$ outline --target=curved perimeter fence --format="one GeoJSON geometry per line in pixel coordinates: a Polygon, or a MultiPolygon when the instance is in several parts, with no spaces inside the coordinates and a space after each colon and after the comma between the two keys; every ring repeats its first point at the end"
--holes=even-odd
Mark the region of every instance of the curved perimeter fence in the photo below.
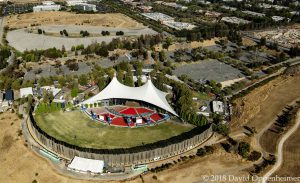
{"type": "Polygon", "coordinates": [[[143,145],[129,148],[107,149],[102,149],[86,148],[73,145],[57,139],[44,132],[36,123],[31,110],[29,114],[29,124],[33,130],[36,136],[46,147],[59,154],[67,158],[71,159],[75,156],[92,159],[100,159],[105,161],[108,165],[113,166],[124,166],[140,164],[147,163],[168,158],[185,152],[201,144],[213,134],[212,126],[208,125],[195,128],[189,131],[165,140],[158,141],[153,143],[143,145]]]}

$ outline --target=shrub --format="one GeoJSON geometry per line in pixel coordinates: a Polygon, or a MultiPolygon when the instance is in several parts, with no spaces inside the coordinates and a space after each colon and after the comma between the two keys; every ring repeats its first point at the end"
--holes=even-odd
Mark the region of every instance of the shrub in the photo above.
{"type": "Polygon", "coordinates": [[[229,136],[228,135],[230,132],[230,130],[228,126],[224,124],[216,124],[218,125],[213,125],[213,131],[214,131],[225,136],[229,136]]]}
{"type": "Polygon", "coordinates": [[[260,159],[261,155],[261,153],[257,151],[252,151],[248,157],[247,159],[250,161],[258,161],[256,160],[260,159]]]}
{"type": "Polygon", "coordinates": [[[238,154],[242,156],[243,158],[247,158],[248,156],[249,151],[250,153],[250,144],[246,142],[240,142],[238,148],[238,154]]]}
{"type": "Polygon", "coordinates": [[[125,34],[124,33],[123,31],[117,31],[116,34],[117,36],[121,36],[125,34]]]}
{"type": "Polygon", "coordinates": [[[42,29],[38,29],[38,34],[42,34],[43,33],[42,29]]]}

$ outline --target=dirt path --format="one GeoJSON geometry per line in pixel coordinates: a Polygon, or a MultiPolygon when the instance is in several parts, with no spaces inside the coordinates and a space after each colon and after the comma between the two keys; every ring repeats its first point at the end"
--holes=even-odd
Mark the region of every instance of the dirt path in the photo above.
{"type": "Polygon", "coordinates": [[[274,166],[263,176],[263,181],[261,182],[265,183],[267,182],[268,178],[278,170],[282,164],[283,158],[283,146],[286,140],[297,130],[300,125],[300,113],[298,113],[296,121],[296,124],[291,128],[290,128],[288,132],[283,135],[279,142],[277,150],[277,160],[274,166]]]}

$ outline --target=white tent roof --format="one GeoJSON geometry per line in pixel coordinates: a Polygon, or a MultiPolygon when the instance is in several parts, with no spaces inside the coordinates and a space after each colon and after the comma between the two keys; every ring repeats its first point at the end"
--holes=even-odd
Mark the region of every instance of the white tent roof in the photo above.
{"type": "Polygon", "coordinates": [[[171,113],[176,116],[178,116],[168,103],[166,99],[166,97],[167,93],[161,91],[156,88],[153,84],[150,79],[143,85],[139,87],[130,87],[122,84],[118,81],[116,77],[114,77],[107,87],[102,90],[101,92],[94,96],[81,103],[83,104],[87,104],[94,103],[97,101],[108,99],[116,98],[119,99],[127,99],[143,101],[151,104],[161,108],[171,113]]]}
{"type": "Polygon", "coordinates": [[[100,160],[88,159],[75,156],[72,161],[68,166],[68,168],[74,169],[80,171],[86,172],[89,171],[95,173],[103,173],[104,161],[100,160]]]}

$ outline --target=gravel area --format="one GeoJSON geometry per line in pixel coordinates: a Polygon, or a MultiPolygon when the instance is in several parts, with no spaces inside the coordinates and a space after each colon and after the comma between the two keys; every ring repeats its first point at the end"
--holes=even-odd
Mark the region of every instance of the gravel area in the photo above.
{"type": "Polygon", "coordinates": [[[245,76],[238,70],[229,65],[220,62],[216,60],[210,60],[208,61],[203,61],[195,63],[187,64],[176,68],[173,73],[178,76],[183,75],[181,74],[186,74],[192,78],[193,79],[199,81],[212,80],[216,80],[217,82],[221,82],[238,78],[243,77],[245,76]]]}

